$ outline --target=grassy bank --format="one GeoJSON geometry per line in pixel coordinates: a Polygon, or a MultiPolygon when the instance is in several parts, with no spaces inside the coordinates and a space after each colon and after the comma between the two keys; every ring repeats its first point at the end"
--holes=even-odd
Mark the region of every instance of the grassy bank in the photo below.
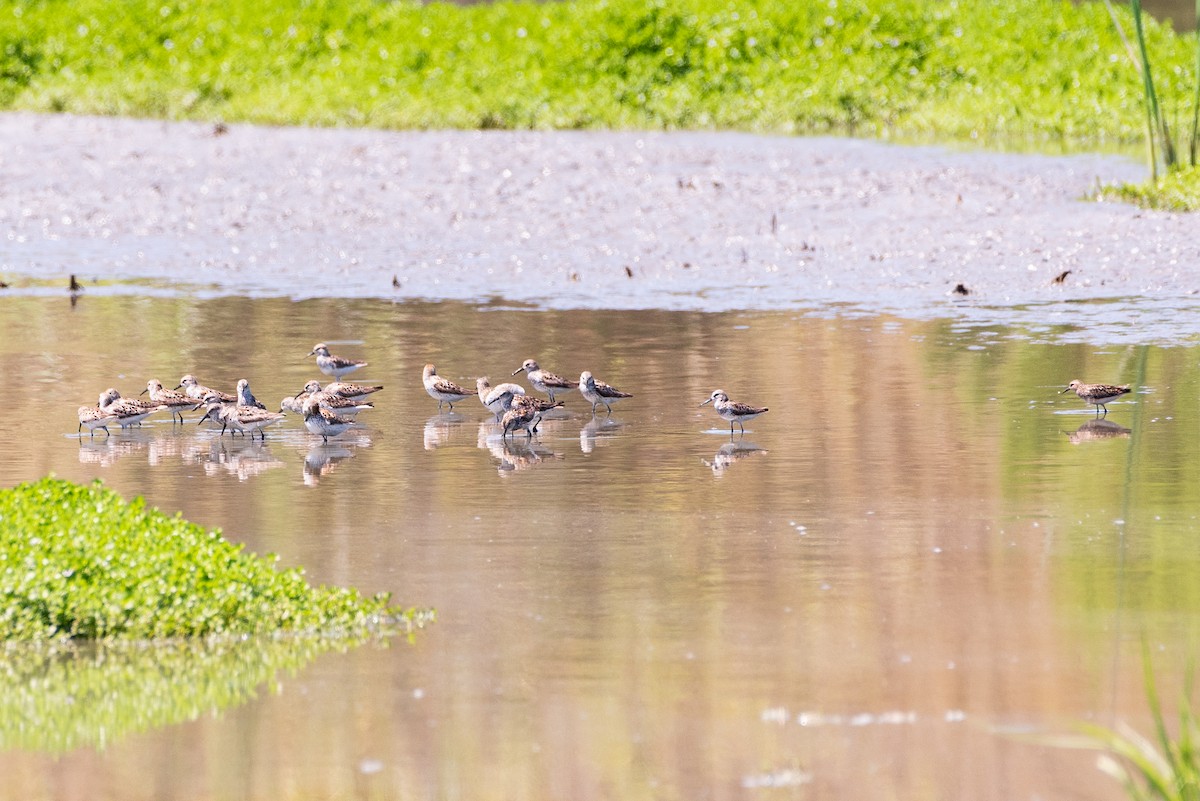
{"type": "Polygon", "coordinates": [[[374,629],[407,622],[407,616],[387,606],[387,596],[364,598],[355,590],[309,586],[299,570],[277,570],[272,561],[247,553],[215,532],[147,507],[140,498],[128,503],[100,485],[82,486],[54,478],[0,491],[0,641],[32,642],[64,639],[135,639],[286,634],[355,637],[374,629]]]}
{"type": "MultiPolygon", "coordinates": [[[[1046,0],[819,0],[813,3],[790,0],[582,0],[546,3],[503,2],[465,7],[375,0],[122,0],[16,0],[0,8],[0,108],[266,123],[425,128],[724,128],[776,133],[841,133],[1073,148],[1140,141],[1144,131],[1140,80],[1102,4],[1046,0]]],[[[1193,57],[1183,39],[1156,25],[1149,34],[1166,107],[1184,112],[1193,57]]]]}

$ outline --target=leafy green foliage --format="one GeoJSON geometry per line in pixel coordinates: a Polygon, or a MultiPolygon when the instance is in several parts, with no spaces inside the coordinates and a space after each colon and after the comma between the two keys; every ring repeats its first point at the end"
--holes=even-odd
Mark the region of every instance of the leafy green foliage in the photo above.
{"type": "Polygon", "coordinates": [[[0,492],[0,641],[39,641],[59,639],[161,638],[290,633],[296,635],[354,636],[370,628],[407,623],[404,615],[388,607],[386,594],[367,599],[352,589],[309,586],[299,569],[277,570],[271,562],[251,554],[214,532],[147,507],[141,498],[128,503],[101,485],[82,486],[51,477],[0,492]]]}
{"type": "MultiPolygon", "coordinates": [[[[0,108],[276,123],[422,128],[732,128],[776,133],[839,132],[999,142],[1134,142],[1142,132],[1141,80],[1102,4],[1040,0],[962,0],[932,5],[921,0],[578,0],[556,3],[503,1],[472,6],[375,0],[288,0],[271,4],[244,0],[17,0],[0,8],[0,108]]],[[[1185,95],[1193,65],[1185,39],[1148,20],[1145,40],[1158,69],[1158,97],[1169,115],[1185,95]]]]}

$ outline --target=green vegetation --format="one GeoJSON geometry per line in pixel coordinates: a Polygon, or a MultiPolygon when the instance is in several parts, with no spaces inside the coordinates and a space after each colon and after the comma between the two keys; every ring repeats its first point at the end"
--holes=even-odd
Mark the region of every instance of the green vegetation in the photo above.
{"type": "MultiPolygon", "coordinates": [[[[1197,155],[1200,148],[1200,36],[1195,37],[1196,68],[1193,78],[1194,91],[1192,96],[1190,133],[1186,141],[1177,140],[1173,124],[1159,97],[1154,78],[1155,67],[1147,43],[1146,21],[1140,0],[1131,0],[1130,5],[1136,44],[1136,57],[1131,51],[1131,60],[1137,64],[1142,78],[1149,166],[1151,170],[1151,181],[1141,185],[1123,185],[1115,188],[1115,194],[1122,199],[1150,207],[1189,212],[1200,206],[1200,182],[1196,181],[1197,155]]],[[[1126,38],[1120,17],[1116,12],[1112,0],[1105,0],[1119,34],[1126,38]]],[[[1196,1],[1197,19],[1200,19],[1200,0],[1196,1]]],[[[1133,45],[1126,40],[1128,49],[1133,52],[1133,45]]]]}
{"type": "Polygon", "coordinates": [[[129,639],[288,634],[295,636],[358,637],[372,630],[409,627],[413,616],[388,607],[386,594],[365,600],[356,590],[309,586],[299,569],[277,570],[271,562],[248,553],[211,531],[147,507],[141,498],[128,503],[98,484],[84,486],[49,478],[0,491],[0,641],[42,641],[68,639],[129,639]]]}
{"type": "MultiPolygon", "coordinates": [[[[268,123],[424,128],[728,128],[775,133],[853,132],[858,134],[1072,147],[1138,141],[1143,134],[1142,81],[1103,4],[1045,0],[960,0],[932,5],[922,0],[579,0],[553,3],[501,2],[469,6],[374,0],[289,0],[273,3],[232,0],[15,0],[0,7],[0,108],[268,123]]],[[[1187,96],[1192,63],[1187,39],[1148,21],[1145,41],[1159,70],[1158,98],[1169,116],[1187,96]]]]}
{"type": "Polygon", "coordinates": [[[1154,179],[1142,184],[1126,184],[1106,188],[1101,194],[1101,198],[1113,198],[1130,202],[1146,207],[1174,211],[1200,211],[1200,168],[1185,166],[1179,166],[1154,179]]]}
{"type": "Polygon", "coordinates": [[[1153,717],[1156,742],[1148,739],[1126,724],[1121,724],[1116,728],[1088,725],[1083,727],[1084,733],[1110,755],[1100,761],[1100,768],[1121,781],[1129,797],[1135,801],[1195,801],[1200,798],[1200,724],[1192,711],[1190,681],[1180,705],[1180,723],[1178,732],[1174,737],[1168,732],[1158,698],[1148,652],[1144,647],[1143,662],[1147,700],[1153,717]]]}

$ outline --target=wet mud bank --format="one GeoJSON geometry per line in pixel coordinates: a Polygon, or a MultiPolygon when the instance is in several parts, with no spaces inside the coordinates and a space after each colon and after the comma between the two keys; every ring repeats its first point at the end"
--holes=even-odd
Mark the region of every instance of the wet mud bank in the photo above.
{"type": "Polygon", "coordinates": [[[727,133],[391,131],[271,128],[102,118],[0,114],[0,273],[10,292],[39,291],[73,273],[93,292],[190,292],[221,295],[493,301],[549,308],[848,311],[1071,327],[1102,339],[1176,340],[1200,334],[1194,313],[1200,286],[1200,246],[1192,217],[1085,200],[1101,183],[1144,178],[1142,165],[1115,155],[1058,157],[967,152],[836,138],[779,138],[727,133]]]}

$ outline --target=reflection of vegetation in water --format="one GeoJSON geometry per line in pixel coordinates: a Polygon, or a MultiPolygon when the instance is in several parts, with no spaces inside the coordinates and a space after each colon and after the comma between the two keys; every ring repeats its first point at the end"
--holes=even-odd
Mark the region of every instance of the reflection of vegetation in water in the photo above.
{"type": "Polygon", "coordinates": [[[17,748],[58,753],[81,747],[103,748],[128,735],[214,713],[252,699],[261,685],[276,686],[275,677],[280,671],[295,672],[322,652],[350,647],[351,641],[320,638],[280,639],[258,638],[214,641],[172,641],[160,644],[112,643],[50,648],[28,645],[5,646],[0,655],[0,750],[17,748]]]}
{"type": "MultiPolygon", "coordinates": [[[[964,0],[932,6],[923,0],[857,0],[853,2],[580,0],[561,3],[496,2],[465,7],[444,3],[381,3],[371,0],[308,3],[229,0],[218,6],[186,0],[51,0],[19,4],[0,17],[0,107],[43,111],[408,128],[733,128],[777,132],[841,131],[979,140],[1136,141],[1143,129],[1138,76],[1125,60],[1123,46],[1103,6],[1024,0],[964,0]]],[[[1162,66],[1157,90],[1165,108],[1175,108],[1193,66],[1184,37],[1148,22],[1150,55],[1162,66]]]]}
{"type": "Polygon", "coordinates": [[[0,492],[0,640],[30,641],[64,638],[156,638],[289,632],[352,634],[405,619],[400,612],[389,607],[387,594],[366,599],[353,589],[309,586],[300,570],[277,570],[272,562],[249,553],[214,532],[146,507],[140,498],[128,503],[100,485],[82,486],[58,479],[45,479],[0,492]]]}

